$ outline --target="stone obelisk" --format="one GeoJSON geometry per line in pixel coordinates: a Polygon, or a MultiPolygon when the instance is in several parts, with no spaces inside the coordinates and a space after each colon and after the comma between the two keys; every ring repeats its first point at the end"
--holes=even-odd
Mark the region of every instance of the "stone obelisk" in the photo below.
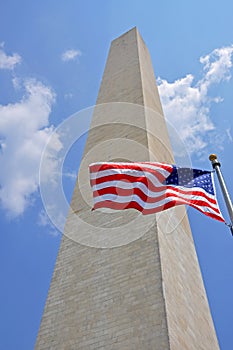
{"type": "Polygon", "coordinates": [[[160,215],[144,216],[132,210],[127,210],[114,213],[99,211],[91,211],[91,191],[88,178],[88,164],[94,161],[157,161],[170,163],[174,162],[165,121],[162,110],[149,53],[137,29],[134,28],[112,42],[96,104],[88,137],[63,236],[35,348],[39,350],[56,349],[93,350],[97,349],[138,350],[195,350],[215,350],[219,349],[189,225],[184,207],[178,207],[165,211],[160,215]]]}

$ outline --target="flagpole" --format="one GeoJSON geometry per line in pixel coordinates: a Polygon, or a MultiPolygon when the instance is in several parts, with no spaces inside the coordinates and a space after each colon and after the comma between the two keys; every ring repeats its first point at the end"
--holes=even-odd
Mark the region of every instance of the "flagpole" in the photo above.
{"type": "Polygon", "coordinates": [[[222,174],[220,168],[221,165],[217,158],[218,157],[214,154],[209,155],[209,159],[211,162],[214,170],[216,171],[217,175],[220,185],[223,195],[228,211],[230,219],[231,222],[229,226],[232,234],[233,236],[233,207],[226,185],[222,174]]]}

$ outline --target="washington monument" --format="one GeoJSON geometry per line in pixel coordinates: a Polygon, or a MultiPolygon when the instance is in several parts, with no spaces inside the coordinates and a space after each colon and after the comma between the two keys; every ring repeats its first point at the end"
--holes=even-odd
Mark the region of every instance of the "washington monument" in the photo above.
{"type": "Polygon", "coordinates": [[[99,210],[91,211],[92,196],[89,182],[88,165],[92,162],[115,161],[155,161],[175,164],[148,50],[137,29],[134,28],[112,41],[93,115],[91,124],[61,243],[36,343],[35,349],[40,350],[56,349],[77,350],[93,350],[97,349],[110,350],[217,350],[219,347],[207,299],[185,208],[180,206],[162,213],[144,216],[132,210],[126,210],[113,213],[99,210]]]}

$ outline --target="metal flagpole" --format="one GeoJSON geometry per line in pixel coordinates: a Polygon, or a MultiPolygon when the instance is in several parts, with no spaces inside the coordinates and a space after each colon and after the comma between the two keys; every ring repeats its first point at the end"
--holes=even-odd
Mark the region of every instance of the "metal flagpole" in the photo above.
{"type": "Polygon", "coordinates": [[[232,234],[233,236],[233,206],[228,192],[227,189],[225,182],[220,169],[221,164],[220,163],[218,160],[216,155],[215,154],[211,154],[209,157],[210,162],[211,161],[213,168],[216,171],[220,185],[223,195],[228,211],[230,218],[231,222],[229,226],[232,234]]]}

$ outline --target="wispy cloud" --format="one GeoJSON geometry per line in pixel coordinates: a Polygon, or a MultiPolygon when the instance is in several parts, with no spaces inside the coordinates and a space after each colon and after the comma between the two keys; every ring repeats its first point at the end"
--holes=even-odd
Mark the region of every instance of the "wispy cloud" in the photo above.
{"type": "Polygon", "coordinates": [[[75,181],[77,177],[77,173],[74,171],[69,171],[67,172],[63,172],[62,176],[63,174],[63,177],[65,177],[75,181]]]}
{"type": "Polygon", "coordinates": [[[7,55],[4,50],[4,43],[0,43],[0,69],[6,69],[10,70],[14,69],[14,68],[17,64],[21,63],[22,59],[20,55],[16,53],[14,53],[11,55],[7,55]]]}
{"type": "Polygon", "coordinates": [[[216,49],[209,54],[200,58],[200,61],[203,66],[202,76],[196,83],[194,77],[191,73],[171,83],[163,79],[158,79],[158,85],[164,111],[166,117],[178,130],[180,136],[187,146],[189,152],[192,153],[196,152],[201,153],[206,147],[208,143],[208,136],[216,128],[210,116],[210,109],[212,104],[221,102],[223,100],[218,96],[212,99],[209,95],[209,91],[211,87],[224,81],[230,80],[231,76],[232,60],[233,46],[216,49]]]}
{"type": "MultiPolygon", "coordinates": [[[[52,106],[55,100],[55,95],[51,88],[42,84],[41,82],[35,80],[27,79],[24,83],[24,92],[20,101],[16,103],[12,103],[5,105],[0,105],[0,141],[1,145],[0,160],[0,166],[1,170],[0,175],[0,203],[10,216],[16,216],[22,214],[33,199],[32,195],[38,190],[39,178],[39,169],[42,152],[46,143],[54,128],[49,122],[49,117],[52,106]]],[[[62,146],[58,136],[52,147],[58,151],[62,146]]]]}
{"type": "Polygon", "coordinates": [[[71,50],[66,50],[66,51],[62,53],[61,58],[63,62],[73,61],[75,60],[82,55],[82,52],[79,50],[73,49],[69,49],[71,50]]]}
{"type": "Polygon", "coordinates": [[[59,235],[60,233],[54,226],[50,220],[45,210],[42,209],[39,213],[38,215],[38,219],[37,224],[42,227],[46,227],[48,230],[49,234],[50,234],[55,237],[59,235]]]}
{"type": "Polygon", "coordinates": [[[226,131],[227,137],[228,135],[228,140],[231,142],[233,142],[233,138],[231,134],[231,128],[227,128],[226,131]]]}
{"type": "Polygon", "coordinates": [[[64,97],[66,100],[74,98],[73,97],[73,93],[66,93],[65,95],[64,93],[64,97]]]}

